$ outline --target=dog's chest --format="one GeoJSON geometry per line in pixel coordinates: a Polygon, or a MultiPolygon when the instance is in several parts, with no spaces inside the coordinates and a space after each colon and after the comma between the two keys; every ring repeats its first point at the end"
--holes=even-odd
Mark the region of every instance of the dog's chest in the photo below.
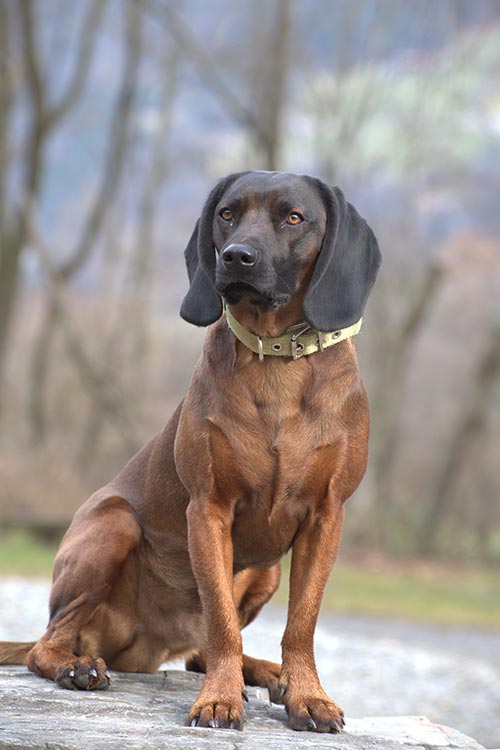
{"type": "Polygon", "coordinates": [[[300,526],[310,509],[326,496],[329,481],[335,470],[336,450],[335,445],[324,445],[321,441],[322,430],[320,424],[307,419],[299,409],[284,415],[265,413],[246,424],[250,429],[240,432],[241,439],[230,444],[227,436],[234,433],[232,429],[219,433],[216,439],[220,441],[213,455],[224,456],[223,462],[213,464],[217,485],[228,500],[234,502],[233,544],[235,567],[241,567],[271,564],[281,558],[289,549],[300,526]]]}
{"type": "Polygon", "coordinates": [[[234,564],[236,569],[257,566],[268,566],[279,560],[290,548],[301,522],[307,511],[307,506],[294,491],[285,489],[279,496],[266,497],[259,487],[253,492],[247,493],[237,501],[232,531],[234,564]]]}

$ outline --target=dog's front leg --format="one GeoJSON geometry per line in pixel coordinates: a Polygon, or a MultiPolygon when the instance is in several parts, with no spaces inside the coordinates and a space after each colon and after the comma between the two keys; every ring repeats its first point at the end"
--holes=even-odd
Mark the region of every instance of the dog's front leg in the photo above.
{"type": "Polygon", "coordinates": [[[243,704],[242,697],[245,693],[242,671],[242,643],[238,617],[233,599],[233,550],[231,536],[232,513],[218,503],[216,498],[208,497],[192,499],[187,511],[190,556],[194,574],[197,582],[207,627],[206,674],[204,685],[188,716],[188,724],[195,726],[242,729],[243,704]]]}
{"type": "Polygon", "coordinates": [[[305,522],[293,544],[290,584],[290,592],[287,624],[282,642],[282,669],[280,681],[291,728],[298,730],[310,730],[320,732],[339,732],[344,724],[343,712],[325,693],[320,683],[315,664],[313,645],[314,633],[322,597],[327,580],[335,559],[339,545],[343,515],[342,502],[328,496],[321,508],[313,512],[305,522]]]}

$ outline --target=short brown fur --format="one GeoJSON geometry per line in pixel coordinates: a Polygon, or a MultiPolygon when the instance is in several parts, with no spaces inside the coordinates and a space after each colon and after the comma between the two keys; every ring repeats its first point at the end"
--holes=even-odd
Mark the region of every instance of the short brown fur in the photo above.
{"type": "MultiPolygon", "coordinates": [[[[188,668],[207,672],[204,684],[187,721],[202,726],[241,728],[245,682],[268,687],[273,700],[285,703],[292,728],[336,732],[343,726],[343,713],[321,688],[314,661],[313,636],[323,591],[336,556],[341,532],[344,501],[355,491],[366,469],[369,411],[351,339],[298,361],[273,356],[262,361],[235,338],[222,317],[209,328],[202,355],[195,368],[186,398],[163,429],[128,464],[112,482],[94,494],[76,514],[56,558],[50,603],[51,617],[47,631],[36,644],[1,644],[0,662],[25,662],[33,672],[71,688],[102,689],[110,683],[107,668],[136,672],[154,672],[163,660],[185,655],[188,668]],[[279,586],[279,559],[292,548],[288,619],[282,643],[282,665],[243,656],[240,629],[253,619],[279,586]]],[[[256,306],[245,297],[230,306],[233,314],[248,330],[260,335],[278,335],[301,318],[301,308],[325,229],[326,214],[319,209],[319,222],[297,272],[297,286],[288,303],[272,309],[256,306]]],[[[259,232],[259,213],[272,211],[267,201],[253,201],[253,232],[259,232]]]]}

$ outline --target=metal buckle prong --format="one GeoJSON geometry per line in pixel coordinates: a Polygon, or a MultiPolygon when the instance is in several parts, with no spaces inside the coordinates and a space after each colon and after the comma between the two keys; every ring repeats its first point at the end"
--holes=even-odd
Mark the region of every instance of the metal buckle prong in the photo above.
{"type": "Polygon", "coordinates": [[[264,361],[263,344],[262,340],[260,336],[257,336],[258,350],[259,361],[262,362],[264,361]]]}
{"type": "Polygon", "coordinates": [[[304,350],[304,346],[298,343],[298,338],[303,334],[310,329],[310,325],[306,324],[302,328],[291,336],[291,346],[292,356],[294,360],[300,358],[301,354],[304,350]]]}

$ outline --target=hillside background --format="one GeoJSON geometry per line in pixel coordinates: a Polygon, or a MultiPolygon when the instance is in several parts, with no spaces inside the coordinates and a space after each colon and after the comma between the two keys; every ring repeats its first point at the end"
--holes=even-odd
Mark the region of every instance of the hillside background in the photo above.
{"type": "Polygon", "coordinates": [[[182,254],[208,190],[221,175],[244,168],[308,172],[340,186],[377,233],[385,262],[366,311],[364,330],[357,343],[373,414],[370,467],[363,485],[349,504],[344,546],[351,555],[382,554],[498,567],[500,555],[500,4],[495,0],[266,0],[243,3],[207,0],[0,0],[0,525],[4,532],[20,527],[50,538],[58,537],[81,502],[163,425],[185,391],[205,333],[181,321],[177,311],[188,284],[182,254]]]}

